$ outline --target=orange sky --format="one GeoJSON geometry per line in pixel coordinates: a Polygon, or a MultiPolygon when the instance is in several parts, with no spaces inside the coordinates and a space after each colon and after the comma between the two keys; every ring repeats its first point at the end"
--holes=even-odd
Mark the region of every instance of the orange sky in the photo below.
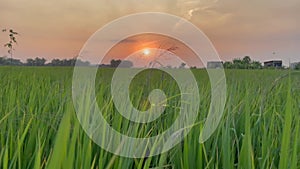
{"type": "MultiPolygon", "coordinates": [[[[191,49],[187,46],[181,42],[175,39],[166,36],[155,34],[141,34],[143,35],[138,35],[127,38],[121,42],[117,44],[111,49],[109,51],[105,57],[103,61],[104,63],[108,63],[111,58],[119,59],[123,60],[130,55],[138,51],[141,59],[147,59],[150,61],[154,59],[152,55],[161,55],[164,53],[157,51],[149,50],[148,56],[144,55],[143,51],[153,48],[167,50],[178,56],[182,60],[186,62],[188,66],[204,65],[201,61],[191,49]]],[[[170,63],[168,65],[177,66],[181,63],[174,62],[176,63],[170,63]]],[[[135,56],[136,59],[130,60],[134,63],[138,62],[137,58],[140,58],[135,56]]]]}
{"type": "MultiPolygon", "coordinates": [[[[289,60],[294,61],[300,61],[300,51],[299,47],[300,41],[300,0],[288,0],[284,1],[280,0],[255,0],[251,1],[245,0],[94,0],[90,1],[70,0],[54,0],[50,1],[32,0],[25,1],[17,0],[0,0],[0,28],[12,28],[20,33],[14,57],[24,60],[30,57],[43,57],[49,60],[53,58],[71,58],[77,55],[88,38],[105,24],[119,17],[129,14],[148,11],[159,12],[165,12],[179,16],[189,20],[203,31],[210,39],[215,46],[220,55],[223,60],[230,60],[234,58],[250,55],[253,59],[262,61],[272,59],[283,59],[286,66],[289,60]]],[[[6,34],[0,33],[0,43],[4,44],[8,40],[6,34]]],[[[0,49],[0,55],[6,55],[7,50],[2,47],[0,49]]]]}

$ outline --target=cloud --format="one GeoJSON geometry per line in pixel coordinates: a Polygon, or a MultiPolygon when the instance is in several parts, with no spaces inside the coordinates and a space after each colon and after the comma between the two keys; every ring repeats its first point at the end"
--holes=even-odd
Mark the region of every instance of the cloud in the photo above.
{"type": "Polygon", "coordinates": [[[208,9],[214,8],[214,7],[218,2],[218,0],[178,0],[177,2],[177,6],[180,10],[178,11],[181,11],[181,15],[187,19],[190,20],[193,16],[194,12],[200,11],[204,11],[208,9]]]}

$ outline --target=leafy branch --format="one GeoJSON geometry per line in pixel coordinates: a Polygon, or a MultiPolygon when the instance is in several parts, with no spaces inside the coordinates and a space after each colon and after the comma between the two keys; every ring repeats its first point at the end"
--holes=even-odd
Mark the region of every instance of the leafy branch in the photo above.
{"type": "Polygon", "coordinates": [[[19,35],[19,34],[12,29],[6,30],[8,29],[3,29],[2,32],[8,32],[9,37],[9,41],[8,42],[4,44],[4,47],[8,48],[8,53],[10,54],[11,60],[13,56],[14,44],[17,44],[16,36],[19,35]]]}

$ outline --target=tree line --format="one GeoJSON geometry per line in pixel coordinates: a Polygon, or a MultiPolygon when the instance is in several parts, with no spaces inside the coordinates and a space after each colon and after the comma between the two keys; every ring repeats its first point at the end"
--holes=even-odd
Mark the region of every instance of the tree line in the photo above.
{"type": "MultiPolygon", "coordinates": [[[[31,58],[27,59],[26,62],[22,62],[21,60],[17,59],[4,57],[0,57],[0,65],[5,65],[22,66],[74,66],[76,62],[76,60],[75,58],[69,59],[54,59],[47,63],[47,61],[45,58],[41,58],[37,57],[33,59],[31,58]]],[[[84,61],[78,60],[78,63],[82,65],[90,65],[90,63],[86,61],[84,61]]]]}
{"type": "Polygon", "coordinates": [[[223,64],[223,67],[226,69],[262,69],[263,67],[262,63],[258,61],[254,61],[248,56],[246,56],[242,59],[237,58],[232,60],[233,61],[228,61],[223,64]]]}
{"type": "MultiPolygon", "coordinates": [[[[70,59],[53,59],[49,62],[44,58],[37,57],[33,59],[31,58],[27,59],[26,62],[22,62],[21,60],[12,58],[4,57],[0,57],[0,66],[8,65],[17,66],[75,66],[76,62],[78,66],[89,66],[92,64],[91,63],[87,61],[83,61],[79,59],[74,58],[70,59]]],[[[233,61],[227,61],[223,63],[223,68],[226,69],[262,69],[263,67],[262,63],[258,61],[251,60],[250,56],[245,56],[245,57],[241,59],[237,58],[232,60],[233,61]]],[[[125,60],[115,59],[110,60],[110,64],[106,64],[94,65],[95,66],[111,68],[121,67],[128,68],[133,67],[133,63],[131,61],[125,60]]],[[[300,63],[293,68],[300,71],[300,63]]],[[[183,63],[177,68],[184,68],[187,64],[183,63]]],[[[172,68],[174,67],[168,66],[165,68],[172,68]]],[[[193,69],[197,68],[194,65],[193,69]]]]}
{"type": "MultiPolygon", "coordinates": [[[[44,58],[37,57],[33,59],[31,58],[27,59],[26,62],[22,62],[21,60],[17,59],[4,57],[0,57],[0,67],[1,65],[3,66],[7,65],[11,66],[75,66],[75,64],[79,65],[80,66],[89,66],[92,64],[91,63],[87,61],[83,61],[79,59],[74,58],[70,59],[53,59],[49,62],[44,58]]],[[[123,60],[123,61],[119,59],[118,60],[112,59],[110,62],[110,64],[104,64],[96,65],[94,66],[105,67],[125,67],[130,68],[128,67],[133,67],[133,63],[132,62],[127,60],[123,60]]]]}

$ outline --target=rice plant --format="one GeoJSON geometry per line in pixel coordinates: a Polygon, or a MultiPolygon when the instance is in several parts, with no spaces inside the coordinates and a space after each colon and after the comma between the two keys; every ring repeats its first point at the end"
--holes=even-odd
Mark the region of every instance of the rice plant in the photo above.
{"type": "MultiPolygon", "coordinates": [[[[0,67],[0,168],[37,168],[85,168],[105,168],[112,169],[135,168],[195,168],[199,169],[212,168],[276,168],[283,169],[287,168],[298,169],[300,164],[300,72],[283,70],[226,70],[227,86],[228,95],[223,117],[217,129],[207,141],[200,144],[198,140],[210,105],[210,84],[205,70],[193,70],[198,84],[200,99],[199,113],[195,123],[184,140],[166,153],[146,158],[127,158],[118,156],[106,151],[92,141],[84,131],[77,119],[72,100],[72,68],[36,67],[29,68],[19,67],[0,67]]],[[[177,117],[180,106],[180,90],[172,77],[158,70],[142,72],[135,77],[130,86],[130,96],[132,104],[140,110],[147,110],[149,106],[148,95],[154,89],[160,89],[164,91],[168,99],[164,112],[158,119],[148,124],[137,124],[123,117],[115,108],[110,91],[110,84],[114,69],[99,69],[95,85],[96,89],[96,100],[107,122],[118,132],[135,137],[149,137],[157,135],[170,127],[177,117]]],[[[85,100],[85,104],[91,104],[92,100],[85,100]]]]}

